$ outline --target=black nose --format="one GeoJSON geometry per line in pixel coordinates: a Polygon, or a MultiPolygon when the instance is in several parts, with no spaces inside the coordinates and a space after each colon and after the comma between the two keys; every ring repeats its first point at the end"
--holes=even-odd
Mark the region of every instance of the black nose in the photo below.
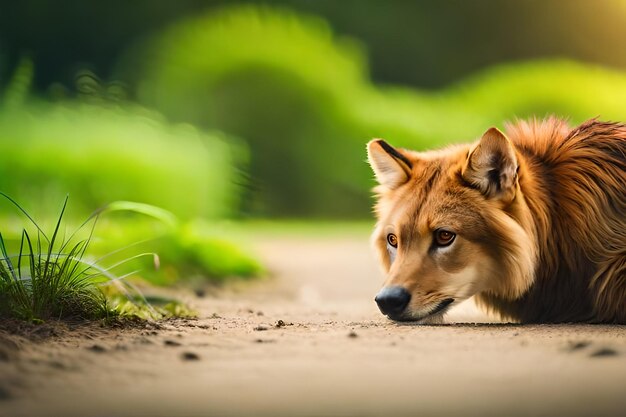
{"type": "Polygon", "coordinates": [[[383,314],[390,316],[398,316],[405,310],[411,298],[411,294],[403,288],[398,286],[392,286],[390,287],[386,287],[381,290],[375,298],[376,303],[383,314]]]}

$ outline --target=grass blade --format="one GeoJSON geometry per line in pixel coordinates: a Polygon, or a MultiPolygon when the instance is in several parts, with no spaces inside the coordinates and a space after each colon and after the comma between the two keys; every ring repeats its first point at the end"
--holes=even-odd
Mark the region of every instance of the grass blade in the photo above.
{"type": "Polygon", "coordinates": [[[47,236],[40,227],[30,215],[14,200],[11,197],[4,193],[0,191],[0,196],[2,196],[8,200],[23,213],[45,238],[48,243],[50,241],[49,240],[47,236]]]}
{"type": "Polygon", "coordinates": [[[18,277],[16,276],[14,268],[10,258],[7,252],[5,243],[2,235],[0,232],[0,249],[2,252],[3,257],[7,264],[8,270],[9,270],[11,275],[15,281],[18,281],[18,277]]]}
{"type": "Polygon", "coordinates": [[[63,206],[55,227],[54,232],[51,239],[50,238],[47,256],[45,261],[43,278],[44,280],[48,279],[48,269],[50,265],[51,261],[51,256],[56,239],[61,223],[67,204],[69,196],[66,196],[63,206]]]}

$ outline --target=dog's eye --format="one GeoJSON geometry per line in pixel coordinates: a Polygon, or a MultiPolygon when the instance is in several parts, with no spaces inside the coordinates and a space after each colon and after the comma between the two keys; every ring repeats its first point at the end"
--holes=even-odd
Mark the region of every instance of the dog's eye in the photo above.
{"type": "Polygon", "coordinates": [[[437,230],[435,233],[435,243],[439,246],[447,246],[451,244],[454,240],[456,236],[456,234],[452,232],[445,230],[437,230]]]}
{"type": "Polygon", "coordinates": [[[394,234],[388,234],[387,237],[387,241],[389,245],[395,248],[397,248],[398,242],[397,236],[394,234]]]}

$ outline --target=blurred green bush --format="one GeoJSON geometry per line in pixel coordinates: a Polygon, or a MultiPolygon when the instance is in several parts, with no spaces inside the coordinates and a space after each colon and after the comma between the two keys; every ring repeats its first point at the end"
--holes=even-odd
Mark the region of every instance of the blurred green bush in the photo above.
{"type": "MultiPolygon", "coordinates": [[[[145,204],[117,203],[108,209],[126,212],[102,219],[92,240],[90,253],[99,256],[115,252],[107,257],[107,264],[112,265],[141,252],[158,252],[163,260],[163,268],[156,270],[149,259],[141,258],[117,268],[116,273],[124,274],[136,268],[136,275],[158,284],[169,284],[191,276],[216,280],[232,276],[249,277],[261,272],[260,264],[240,247],[214,232],[205,219],[216,220],[236,215],[247,157],[246,147],[235,139],[216,132],[205,133],[189,125],[175,125],[168,123],[156,113],[136,106],[107,103],[89,104],[79,101],[52,103],[28,99],[27,79],[19,81],[20,73],[29,71],[29,64],[24,64],[18,72],[18,80],[12,83],[4,95],[0,115],[0,189],[18,201],[47,227],[57,214],[61,197],[70,193],[69,224],[76,223],[100,207],[121,199],[139,201],[145,204]],[[191,227],[201,223],[204,227],[191,227]]],[[[23,223],[17,219],[18,212],[7,202],[0,218],[6,240],[14,244],[19,243],[23,223]]]]}
{"type": "Polygon", "coordinates": [[[260,275],[263,271],[261,264],[251,255],[252,251],[243,241],[231,239],[223,229],[223,223],[198,219],[165,223],[160,220],[126,213],[121,215],[108,215],[101,219],[91,242],[91,252],[95,254],[106,255],[106,265],[122,264],[113,271],[119,274],[132,272],[131,277],[140,277],[158,285],[170,285],[183,281],[201,285],[206,280],[217,282],[235,277],[244,279],[260,275]],[[154,265],[152,258],[142,257],[128,262],[124,261],[137,253],[154,252],[158,254],[158,265],[154,265]]]}
{"type": "Polygon", "coordinates": [[[308,215],[320,216],[336,214],[343,209],[346,216],[355,208],[366,214],[369,203],[362,187],[363,180],[368,177],[362,163],[361,144],[356,154],[351,147],[355,129],[345,111],[352,101],[339,102],[338,97],[360,91],[364,79],[365,61],[358,45],[345,39],[338,45],[324,21],[317,19],[302,20],[292,13],[252,7],[225,10],[217,14],[178,24],[147,44],[141,44],[126,54],[122,78],[133,80],[140,101],[161,111],[174,120],[188,122],[208,128],[216,128],[244,138],[250,147],[251,160],[249,193],[244,211],[265,216],[308,215]],[[337,172],[346,172],[345,180],[338,178],[337,172]]]}
{"type": "Polygon", "coordinates": [[[81,215],[88,214],[96,208],[112,201],[121,199],[134,200],[163,207],[184,218],[200,216],[219,217],[230,215],[238,208],[238,185],[241,181],[239,172],[246,160],[244,148],[216,133],[206,134],[188,125],[170,125],[154,113],[138,108],[111,106],[97,106],[72,102],[52,104],[40,102],[32,102],[12,108],[5,108],[0,113],[0,189],[19,201],[26,202],[44,212],[55,211],[59,197],[69,193],[72,199],[72,210],[81,215]]]}
{"type": "Polygon", "coordinates": [[[369,82],[365,53],[356,41],[334,36],[324,21],[285,10],[251,6],[237,6],[181,22],[130,49],[121,61],[119,74],[136,86],[136,97],[141,103],[154,107],[174,120],[223,131],[245,139],[251,149],[250,188],[245,199],[245,211],[264,216],[366,216],[369,211],[368,190],[372,186],[371,175],[365,163],[364,145],[371,137],[383,137],[397,145],[423,149],[453,142],[472,140],[489,127],[511,119],[554,114],[568,118],[574,123],[600,115],[605,119],[623,119],[623,110],[626,106],[626,73],[564,61],[512,63],[491,69],[441,91],[429,92],[389,86],[377,87],[369,82]]]}

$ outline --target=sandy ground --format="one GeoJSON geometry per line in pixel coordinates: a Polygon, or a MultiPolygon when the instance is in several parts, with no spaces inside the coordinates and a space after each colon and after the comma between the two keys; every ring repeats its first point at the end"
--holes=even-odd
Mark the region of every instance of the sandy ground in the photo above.
{"type": "Polygon", "coordinates": [[[469,304],[461,305],[447,316],[456,325],[428,326],[395,324],[382,317],[372,301],[382,279],[370,252],[366,235],[348,237],[301,239],[292,236],[258,239],[256,247],[272,273],[270,278],[250,284],[237,284],[197,299],[188,292],[187,300],[201,312],[198,320],[170,322],[131,329],[104,329],[93,327],[43,329],[35,342],[0,332],[0,416],[372,416],[552,416],[626,416],[626,326],[471,324],[490,320],[469,304]]]}

